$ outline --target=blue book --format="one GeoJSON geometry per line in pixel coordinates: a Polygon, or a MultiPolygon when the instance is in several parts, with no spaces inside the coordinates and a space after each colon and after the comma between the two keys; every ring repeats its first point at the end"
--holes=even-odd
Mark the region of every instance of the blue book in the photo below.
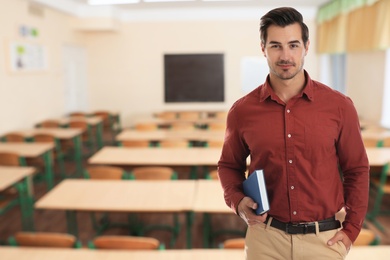
{"type": "Polygon", "coordinates": [[[258,205],[256,212],[257,215],[261,215],[267,212],[270,208],[267,193],[265,180],[263,170],[256,170],[251,174],[249,175],[247,179],[243,182],[243,186],[244,194],[249,197],[253,199],[258,205]]]}

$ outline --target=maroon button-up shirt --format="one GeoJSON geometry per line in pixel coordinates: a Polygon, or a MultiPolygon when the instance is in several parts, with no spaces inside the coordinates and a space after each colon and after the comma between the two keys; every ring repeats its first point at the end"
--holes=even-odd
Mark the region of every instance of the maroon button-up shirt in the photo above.
{"type": "Polygon", "coordinates": [[[368,201],[368,188],[369,164],[361,136],[358,116],[352,101],[342,94],[318,82],[311,80],[305,70],[306,85],[302,92],[285,103],[276,95],[269,84],[269,79],[262,85],[236,102],[229,111],[222,155],[218,163],[220,181],[223,187],[226,202],[237,214],[237,206],[244,196],[241,183],[245,180],[246,160],[250,156],[249,174],[258,169],[264,170],[270,206],[269,215],[283,222],[310,222],[329,218],[345,206],[347,214],[343,226],[344,231],[352,241],[356,239],[366,214],[368,201]]]}

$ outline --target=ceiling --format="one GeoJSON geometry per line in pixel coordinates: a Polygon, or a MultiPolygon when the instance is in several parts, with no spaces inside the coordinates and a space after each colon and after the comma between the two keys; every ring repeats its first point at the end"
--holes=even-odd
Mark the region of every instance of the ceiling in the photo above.
{"type": "MultiPolygon", "coordinates": [[[[191,1],[175,2],[162,2],[158,3],[154,2],[144,2],[140,0],[140,2],[135,4],[122,4],[112,5],[117,8],[124,9],[144,9],[157,8],[161,9],[166,8],[195,8],[200,7],[204,8],[227,7],[245,7],[268,6],[306,6],[319,7],[330,0],[231,0],[223,1],[217,0],[211,1],[195,0],[191,1]]],[[[83,4],[88,4],[88,0],[66,0],[72,2],[77,2],[83,4]]]]}
{"type": "Polygon", "coordinates": [[[142,0],[138,3],[134,4],[100,5],[89,5],[87,0],[25,0],[30,2],[39,4],[80,17],[109,17],[123,20],[160,18],[165,19],[177,18],[182,19],[196,18],[203,19],[228,17],[235,18],[257,17],[265,11],[260,9],[268,10],[280,6],[291,6],[297,8],[305,16],[305,12],[309,13],[311,17],[319,7],[324,4],[332,0],[229,0],[225,1],[217,0],[210,1],[196,0],[184,2],[147,3],[142,0]]]}

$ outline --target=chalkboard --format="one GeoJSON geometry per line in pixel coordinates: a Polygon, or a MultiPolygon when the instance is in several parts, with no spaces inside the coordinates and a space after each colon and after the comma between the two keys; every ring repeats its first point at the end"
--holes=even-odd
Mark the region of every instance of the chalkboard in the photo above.
{"type": "Polygon", "coordinates": [[[164,55],[164,72],[165,103],[186,102],[224,102],[224,54],[212,53],[214,54],[168,54],[164,55]]]}

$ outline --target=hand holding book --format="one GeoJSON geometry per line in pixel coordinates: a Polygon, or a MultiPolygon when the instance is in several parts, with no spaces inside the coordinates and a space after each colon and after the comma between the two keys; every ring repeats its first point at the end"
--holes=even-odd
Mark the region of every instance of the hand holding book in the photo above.
{"type": "Polygon", "coordinates": [[[269,204],[266,187],[264,175],[263,170],[256,170],[251,174],[249,175],[247,179],[243,182],[243,187],[245,195],[251,198],[257,203],[257,207],[255,211],[257,215],[261,215],[265,213],[270,210],[269,204]]]}

